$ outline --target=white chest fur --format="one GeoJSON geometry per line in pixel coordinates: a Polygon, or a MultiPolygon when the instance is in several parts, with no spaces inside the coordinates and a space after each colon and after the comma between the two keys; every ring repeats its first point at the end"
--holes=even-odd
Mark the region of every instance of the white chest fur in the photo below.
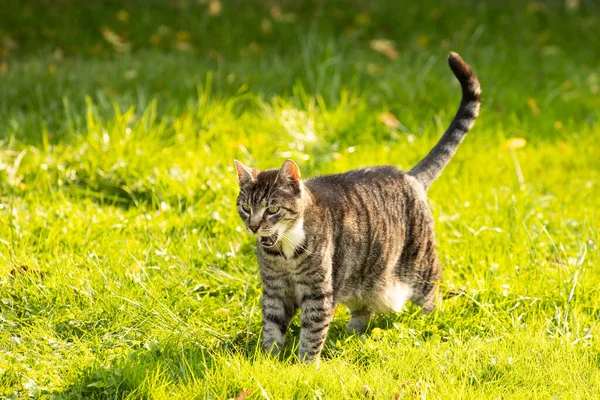
{"type": "Polygon", "coordinates": [[[294,253],[299,246],[303,245],[305,238],[305,233],[303,227],[303,220],[299,220],[292,229],[288,230],[282,235],[281,242],[281,248],[284,254],[288,259],[292,257],[294,253]]]}

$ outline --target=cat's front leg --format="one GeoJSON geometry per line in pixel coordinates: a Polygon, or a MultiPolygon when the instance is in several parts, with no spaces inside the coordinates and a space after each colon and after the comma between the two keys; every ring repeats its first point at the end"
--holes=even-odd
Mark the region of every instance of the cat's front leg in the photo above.
{"type": "Polygon", "coordinates": [[[278,355],[283,348],[286,333],[288,325],[296,310],[293,300],[293,295],[289,292],[287,284],[284,280],[263,280],[263,294],[262,298],[263,320],[262,343],[265,350],[274,355],[278,355]]]}
{"type": "Polygon", "coordinates": [[[301,297],[300,306],[302,311],[301,316],[301,327],[299,351],[299,357],[301,361],[308,362],[318,358],[324,344],[332,317],[334,308],[333,298],[333,294],[330,288],[325,285],[318,285],[306,289],[301,297]]]}

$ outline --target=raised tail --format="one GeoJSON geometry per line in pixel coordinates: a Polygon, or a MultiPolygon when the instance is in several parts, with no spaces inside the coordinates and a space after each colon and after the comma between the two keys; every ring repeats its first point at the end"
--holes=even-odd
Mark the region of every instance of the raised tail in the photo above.
{"type": "Polygon", "coordinates": [[[426,189],[436,180],[455,153],[457,148],[473,125],[479,113],[481,91],[479,81],[473,73],[471,68],[457,53],[451,52],[448,58],[448,63],[453,72],[460,83],[462,88],[462,97],[460,105],[456,114],[450,125],[442,137],[424,159],[408,172],[420,181],[426,189]]]}

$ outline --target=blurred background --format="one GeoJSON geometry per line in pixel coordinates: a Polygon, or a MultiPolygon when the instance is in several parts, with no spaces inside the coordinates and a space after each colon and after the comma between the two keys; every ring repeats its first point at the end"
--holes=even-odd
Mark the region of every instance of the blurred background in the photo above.
{"type": "MultiPolygon", "coordinates": [[[[0,15],[0,115],[5,123],[0,126],[0,136],[18,133],[21,139],[35,141],[44,127],[50,140],[67,132],[66,121],[79,126],[86,96],[90,97],[102,115],[112,115],[114,102],[124,108],[134,105],[141,111],[155,98],[161,113],[181,113],[210,77],[213,96],[224,97],[244,91],[258,93],[267,98],[276,94],[290,97],[296,89],[320,96],[329,104],[340,102],[342,88],[368,94],[370,104],[402,107],[415,100],[434,109],[440,106],[431,100],[450,91],[430,77],[430,69],[451,50],[457,51],[479,71],[485,95],[485,114],[518,119],[522,129],[529,130],[532,117],[538,130],[544,130],[544,136],[555,136],[554,118],[536,118],[536,109],[550,113],[561,109],[561,125],[570,120],[596,122],[599,90],[598,61],[600,56],[598,11],[600,4],[594,0],[503,1],[491,0],[481,1],[455,0],[441,3],[427,0],[409,3],[390,1],[310,1],[133,0],[127,1],[3,0],[0,15]]],[[[428,108],[412,109],[417,118],[432,117],[428,108]]]]}

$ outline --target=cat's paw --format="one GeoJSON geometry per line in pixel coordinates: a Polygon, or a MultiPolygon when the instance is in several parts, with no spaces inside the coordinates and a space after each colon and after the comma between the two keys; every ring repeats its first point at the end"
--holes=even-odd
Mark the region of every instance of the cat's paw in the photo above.
{"type": "Polygon", "coordinates": [[[370,314],[361,314],[357,315],[353,315],[347,325],[346,329],[347,333],[352,334],[363,334],[366,329],[370,320],[370,314]]]}
{"type": "Polygon", "coordinates": [[[273,343],[263,343],[263,349],[267,355],[271,356],[272,357],[278,357],[281,353],[283,348],[283,344],[273,343]]]}
{"type": "Polygon", "coordinates": [[[298,354],[299,360],[304,363],[308,364],[309,363],[314,363],[317,365],[321,364],[320,363],[320,352],[315,354],[314,352],[304,351],[300,350],[298,354]]]}
{"type": "Polygon", "coordinates": [[[346,327],[346,332],[347,332],[352,335],[360,335],[360,334],[365,332],[369,323],[368,319],[365,321],[361,319],[356,318],[352,318],[346,327]]]}

